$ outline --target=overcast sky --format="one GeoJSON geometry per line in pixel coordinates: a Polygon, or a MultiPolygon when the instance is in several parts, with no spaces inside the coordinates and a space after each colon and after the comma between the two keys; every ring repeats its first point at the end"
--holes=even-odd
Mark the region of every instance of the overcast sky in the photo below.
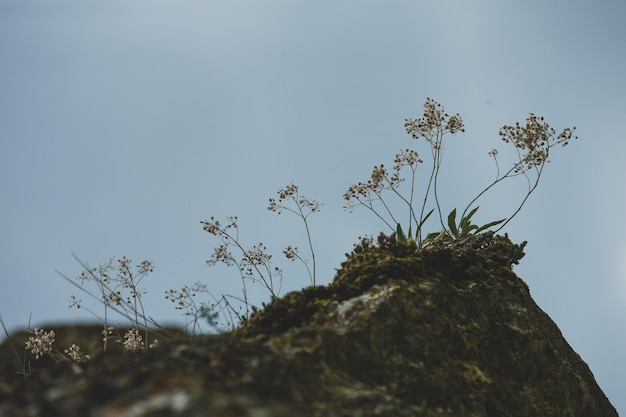
{"type": "MultiPolygon", "coordinates": [[[[92,266],[112,256],[153,260],[157,269],[144,281],[147,312],[161,322],[180,323],[183,319],[162,296],[164,291],[201,281],[214,293],[241,294],[236,272],[204,265],[218,241],[201,229],[200,220],[238,215],[241,241],[246,247],[262,241],[285,271],[283,293],[307,285],[306,270],[281,259],[281,248],[290,243],[306,248],[304,230],[295,218],[266,211],[267,199],[293,180],[303,194],[323,201],[322,211],[309,218],[317,259],[318,283],[328,284],[358,236],[383,231],[385,226],[364,210],[345,213],[342,196],[350,184],[367,179],[375,163],[390,165],[397,150],[412,146],[427,159],[429,153],[403,131],[404,118],[419,118],[426,97],[432,97],[465,120],[467,133],[447,139],[440,186],[444,212],[463,206],[496,175],[487,151],[497,147],[505,163],[508,151],[497,135],[500,126],[524,120],[530,111],[543,116],[557,130],[576,125],[579,140],[555,150],[537,190],[523,210],[505,229],[516,243],[528,239],[527,254],[515,271],[528,283],[535,301],[557,323],[567,341],[586,361],[612,403],[626,415],[626,327],[625,163],[626,73],[626,3],[622,1],[295,1],[59,1],[0,0],[0,313],[12,331],[26,326],[30,314],[34,324],[91,319],[85,310],[68,309],[70,294],[79,294],[54,271],[72,277],[81,270],[71,252],[92,266]]],[[[524,184],[510,182],[479,203],[478,224],[508,216],[524,193],[524,184]]],[[[267,295],[256,288],[254,303],[267,302],[267,295]]]]}

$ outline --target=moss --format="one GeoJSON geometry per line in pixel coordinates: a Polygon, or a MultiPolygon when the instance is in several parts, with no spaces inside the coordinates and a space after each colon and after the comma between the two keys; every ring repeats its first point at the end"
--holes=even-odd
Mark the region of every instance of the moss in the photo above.
{"type": "Polygon", "coordinates": [[[284,297],[273,300],[270,304],[266,305],[260,310],[254,312],[250,319],[244,322],[241,327],[234,331],[235,334],[249,337],[253,336],[272,335],[279,334],[291,328],[300,326],[310,317],[319,310],[320,306],[324,304],[322,300],[329,300],[335,298],[326,286],[316,286],[306,288],[300,291],[287,293],[284,297]]]}
{"type": "MultiPolygon", "coordinates": [[[[511,268],[523,255],[523,245],[515,245],[505,236],[498,236],[477,246],[434,245],[426,248],[397,244],[391,238],[379,239],[377,246],[358,247],[347,258],[331,284],[288,294],[257,313],[241,328],[240,334],[264,339],[315,323],[324,324],[326,308],[333,302],[341,302],[365,294],[375,286],[393,285],[398,302],[387,302],[384,309],[376,312],[367,329],[351,329],[350,339],[331,331],[323,331],[323,346],[316,354],[323,368],[349,375],[358,375],[358,382],[374,386],[384,381],[396,398],[416,404],[423,400],[430,408],[449,407],[461,411],[477,408],[468,398],[484,398],[493,369],[482,369],[472,365],[472,360],[486,344],[477,334],[489,328],[487,313],[496,317],[501,313],[494,310],[491,300],[486,305],[482,301],[493,296],[492,290],[502,282],[491,284],[489,280],[508,281],[527,295],[527,287],[516,277],[511,268]],[[451,391],[459,393],[453,405],[448,395],[451,391]],[[453,322],[451,317],[469,318],[465,321],[453,322]]],[[[303,356],[301,360],[310,362],[311,357],[303,356]]]]}
{"type": "Polygon", "coordinates": [[[262,337],[280,334],[290,329],[304,324],[331,302],[336,301],[340,302],[362,294],[375,285],[381,285],[397,280],[413,283],[428,277],[451,282],[475,279],[495,274],[502,277],[514,276],[511,268],[513,264],[517,264],[524,255],[523,249],[526,242],[519,245],[512,243],[507,236],[478,235],[461,246],[455,247],[449,244],[434,244],[421,249],[416,244],[401,244],[396,241],[394,235],[388,236],[381,234],[374,245],[364,240],[353,251],[342,264],[334,280],[327,286],[308,287],[300,291],[288,293],[284,297],[276,299],[253,314],[235,333],[247,337],[262,337]]]}

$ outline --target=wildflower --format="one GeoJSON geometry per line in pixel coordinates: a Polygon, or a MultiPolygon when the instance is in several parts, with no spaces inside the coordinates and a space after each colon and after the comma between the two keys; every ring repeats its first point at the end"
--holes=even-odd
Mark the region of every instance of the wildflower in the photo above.
{"type": "Polygon", "coordinates": [[[220,262],[222,262],[228,266],[232,266],[235,262],[234,257],[228,249],[228,245],[226,243],[214,248],[214,252],[211,256],[211,259],[207,260],[206,263],[211,266],[215,265],[220,262]]]}
{"type": "Polygon", "coordinates": [[[64,351],[70,358],[72,360],[78,363],[82,363],[85,362],[90,359],[90,356],[85,354],[84,353],[80,351],[80,346],[76,345],[77,344],[72,344],[69,348],[64,351]]]}
{"type": "Polygon", "coordinates": [[[142,260],[137,266],[137,272],[142,275],[147,274],[154,271],[154,267],[150,260],[142,260]]]}
{"type": "Polygon", "coordinates": [[[106,342],[113,333],[114,333],[115,329],[113,326],[109,326],[100,333],[103,335],[103,342],[106,342]]]}
{"type": "Polygon", "coordinates": [[[320,202],[314,199],[304,196],[300,196],[298,192],[299,186],[293,183],[292,183],[277,192],[279,199],[270,198],[267,209],[280,214],[285,210],[289,211],[305,219],[311,213],[320,211],[320,202]],[[293,200],[296,204],[296,210],[290,208],[283,202],[288,199],[293,200]],[[308,209],[308,213],[305,214],[306,209],[308,209]]]}
{"type": "Polygon", "coordinates": [[[78,309],[80,309],[82,300],[78,299],[74,294],[70,295],[70,304],[69,308],[73,308],[74,307],[78,309]]]}
{"type": "Polygon", "coordinates": [[[287,259],[292,260],[294,260],[298,258],[298,248],[290,245],[284,249],[283,252],[287,259]]]}
{"type": "Polygon", "coordinates": [[[30,336],[26,343],[26,349],[30,351],[36,356],[36,359],[53,350],[53,344],[55,340],[55,333],[52,329],[50,332],[46,332],[42,329],[36,327],[33,332],[35,336],[30,336]]]}
{"type": "Polygon", "coordinates": [[[138,329],[129,329],[124,336],[123,346],[126,350],[131,351],[135,351],[144,348],[144,344],[143,339],[138,329]]]}

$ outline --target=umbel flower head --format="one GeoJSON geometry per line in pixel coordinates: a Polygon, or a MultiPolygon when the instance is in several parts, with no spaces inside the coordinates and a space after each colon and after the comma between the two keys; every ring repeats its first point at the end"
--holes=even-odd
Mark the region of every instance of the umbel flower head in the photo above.
{"type": "Polygon", "coordinates": [[[559,135],[556,135],[556,131],[545,122],[544,117],[540,117],[530,113],[526,120],[526,125],[521,125],[518,121],[514,126],[506,125],[501,128],[499,134],[503,141],[507,143],[511,143],[520,151],[525,152],[515,167],[515,172],[517,173],[526,171],[537,166],[541,166],[544,162],[548,162],[549,151],[551,147],[560,144],[565,147],[572,138],[577,139],[574,133],[576,127],[568,128],[564,129],[559,135]]]}
{"type": "Polygon", "coordinates": [[[32,331],[34,335],[29,337],[26,343],[26,349],[35,355],[36,359],[53,350],[53,346],[55,339],[55,332],[52,330],[47,332],[37,327],[32,331]]]}

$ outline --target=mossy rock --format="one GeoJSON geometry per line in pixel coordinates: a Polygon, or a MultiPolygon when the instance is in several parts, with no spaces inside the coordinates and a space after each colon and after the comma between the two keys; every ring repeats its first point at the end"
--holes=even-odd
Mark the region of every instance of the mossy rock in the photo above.
{"type": "Polygon", "coordinates": [[[345,261],[331,284],[292,292],[257,311],[248,321],[231,333],[197,338],[191,343],[165,343],[157,348],[133,353],[117,351],[96,357],[93,361],[77,367],[55,366],[40,370],[28,378],[5,375],[0,376],[0,415],[63,416],[245,416],[301,417],[390,416],[466,416],[483,417],[510,416],[617,417],[617,413],[598,386],[589,368],[565,341],[556,325],[534,302],[525,283],[511,269],[523,255],[523,245],[512,244],[506,236],[485,236],[459,244],[441,243],[420,248],[414,245],[400,245],[391,237],[382,236],[377,245],[358,245],[345,261]]]}
{"type": "Polygon", "coordinates": [[[334,280],[327,286],[308,287],[300,291],[292,292],[274,300],[268,305],[253,314],[236,332],[241,335],[252,337],[256,335],[274,335],[304,324],[331,302],[339,302],[360,295],[375,285],[382,285],[395,280],[402,280],[410,284],[420,281],[425,277],[436,276],[450,282],[488,276],[496,272],[503,278],[508,275],[513,279],[512,265],[517,264],[524,255],[523,249],[526,243],[519,245],[514,244],[505,236],[494,236],[489,232],[477,247],[470,244],[454,248],[447,244],[433,245],[421,249],[416,245],[404,245],[396,242],[394,236],[380,235],[376,246],[368,246],[358,245],[342,264],[334,280]]]}

